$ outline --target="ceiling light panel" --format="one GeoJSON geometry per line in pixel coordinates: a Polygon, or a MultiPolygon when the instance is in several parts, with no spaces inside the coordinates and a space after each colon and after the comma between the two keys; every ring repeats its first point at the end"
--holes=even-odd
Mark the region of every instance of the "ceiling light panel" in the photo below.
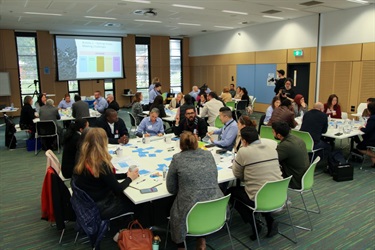
{"type": "Polygon", "coordinates": [[[364,4],[368,4],[369,2],[368,1],[360,0],[347,0],[347,1],[355,3],[364,4]]]}
{"type": "Polygon", "coordinates": [[[138,22],[142,22],[155,23],[161,23],[161,21],[155,20],[141,19],[135,19],[134,21],[138,22]]]}
{"type": "Polygon", "coordinates": [[[181,8],[196,9],[202,10],[206,8],[203,7],[197,6],[186,5],[176,4],[172,4],[172,6],[181,8]]]}
{"type": "Polygon", "coordinates": [[[23,12],[24,14],[37,15],[52,16],[62,16],[62,14],[53,13],[49,13],[35,12],[23,12]]]}
{"type": "Polygon", "coordinates": [[[86,18],[95,19],[100,19],[111,20],[115,20],[117,19],[112,17],[108,17],[94,16],[83,16],[86,18]]]}
{"type": "Polygon", "coordinates": [[[193,26],[201,26],[201,24],[189,23],[177,23],[180,25],[193,26]]]}
{"type": "Polygon", "coordinates": [[[263,17],[267,18],[276,19],[283,20],[284,18],[283,17],[271,16],[267,15],[263,15],[263,17]]]}
{"type": "Polygon", "coordinates": [[[244,12],[235,11],[229,10],[222,10],[223,13],[237,14],[242,15],[248,15],[248,13],[244,12]]]}
{"type": "Polygon", "coordinates": [[[152,1],[144,0],[121,0],[125,2],[142,3],[145,4],[150,4],[151,2],[152,1]]]}

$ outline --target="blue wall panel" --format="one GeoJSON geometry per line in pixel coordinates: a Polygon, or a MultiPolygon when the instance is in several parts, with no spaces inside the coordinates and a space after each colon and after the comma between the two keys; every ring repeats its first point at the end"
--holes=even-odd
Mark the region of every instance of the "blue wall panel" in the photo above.
{"type": "Polygon", "coordinates": [[[237,65],[237,86],[244,87],[248,90],[249,94],[249,95],[253,95],[254,91],[255,83],[255,65],[237,65]]]}

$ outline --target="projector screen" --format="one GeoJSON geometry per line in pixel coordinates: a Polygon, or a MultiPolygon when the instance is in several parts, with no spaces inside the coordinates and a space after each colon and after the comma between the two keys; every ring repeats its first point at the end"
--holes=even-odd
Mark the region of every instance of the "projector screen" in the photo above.
{"type": "Polygon", "coordinates": [[[100,37],[78,36],[71,36],[55,35],[55,43],[57,63],[57,81],[92,79],[101,79],[124,78],[122,51],[122,39],[119,37],[100,37]]]}

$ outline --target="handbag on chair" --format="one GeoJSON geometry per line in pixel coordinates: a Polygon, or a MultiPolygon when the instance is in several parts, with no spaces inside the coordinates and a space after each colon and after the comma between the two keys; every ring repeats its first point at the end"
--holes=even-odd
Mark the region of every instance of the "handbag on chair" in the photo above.
{"type": "Polygon", "coordinates": [[[120,231],[118,239],[118,245],[121,250],[151,250],[152,248],[153,232],[149,229],[144,229],[138,221],[139,220],[135,220],[129,224],[128,228],[121,231],[120,231]],[[138,225],[139,229],[133,229],[134,225],[138,225]]]}

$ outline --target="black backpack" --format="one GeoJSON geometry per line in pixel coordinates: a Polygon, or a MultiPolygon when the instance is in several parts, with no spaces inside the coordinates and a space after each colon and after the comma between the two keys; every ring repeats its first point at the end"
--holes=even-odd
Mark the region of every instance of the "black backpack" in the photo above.
{"type": "Polygon", "coordinates": [[[341,150],[336,150],[332,152],[328,158],[328,173],[334,177],[332,178],[336,181],[340,181],[353,180],[353,167],[349,164],[347,162],[341,150]]]}

